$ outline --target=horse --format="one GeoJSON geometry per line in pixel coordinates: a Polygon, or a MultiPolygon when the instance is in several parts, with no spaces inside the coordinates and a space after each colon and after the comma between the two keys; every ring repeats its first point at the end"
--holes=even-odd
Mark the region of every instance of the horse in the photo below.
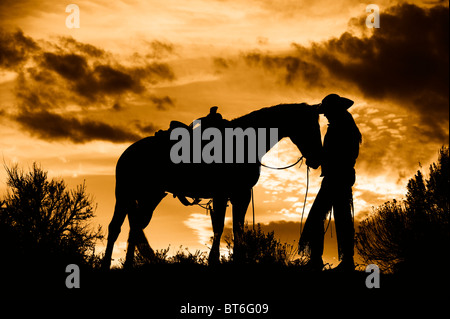
{"type": "MultiPolygon", "coordinates": [[[[308,166],[317,169],[320,164],[322,145],[317,107],[304,103],[298,104],[281,104],[260,109],[229,121],[223,120],[219,132],[229,129],[241,129],[243,133],[252,128],[258,141],[262,141],[268,147],[264,152],[251,146],[250,137],[245,142],[250,160],[251,152],[258,151],[257,161],[232,162],[218,161],[213,163],[173,162],[173,148],[177,142],[166,134],[157,134],[142,139],[129,146],[120,157],[116,165],[115,206],[113,217],[108,227],[107,245],[101,267],[110,269],[113,247],[125,218],[128,215],[130,229],[125,263],[125,267],[132,266],[136,246],[143,257],[150,258],[155,255],[148,243],[143,231],[150,221],[154,210],[169,192],[180,199],[187,197],[212,199],[211,217],[213,232],[213,241],[208,260],[209,265],[218,263],[220,257],[219,248],[224,226],[225,214],[228,200],[232,206],[234,249],[234,258],[239,259],[245,216],[251,197],[251,190],[259,179],[261,166],[260,158],[281,139],[287,137],[298,147],[308,166]],[[271,129],[278,129],[275,140],[266,133],[271,129]]],[[[224,153],[231,151],[222,144],[224,153]]],[[[222,154],[224,158],[230,154],[222,154]]],[[[187,158],[193,158],[194,154],[187,158]]]]}

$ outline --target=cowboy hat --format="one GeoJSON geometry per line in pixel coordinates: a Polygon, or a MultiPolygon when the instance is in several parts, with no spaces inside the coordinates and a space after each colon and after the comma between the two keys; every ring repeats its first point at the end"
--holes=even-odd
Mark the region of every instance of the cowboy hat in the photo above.
{"type": "Polygon", "coordinates": [[[317,109],[319,113],[319,114],[323,114],[327,111],[332,110],[345,110],[352,106],[355,102],[351,100],[340,96],[336,94],[329,94],[323,99],[321,104],[319,104],[317,109]]]}

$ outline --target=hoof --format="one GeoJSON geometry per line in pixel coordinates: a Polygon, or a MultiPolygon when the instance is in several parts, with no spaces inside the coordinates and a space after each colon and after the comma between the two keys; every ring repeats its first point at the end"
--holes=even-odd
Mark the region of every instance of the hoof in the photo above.
{"type": "Polygon", "coordinates": [[[111,262],[110,260],[103,259],[101,264],[101,268],[99,268],[103,271],[108,271],[110,270],[111,262]]]}
{"type": "Polygon", "coordinates": [[[218,252],[211,252],[208,258],[208,266],[214,266],[220,264],[220,257],[218,252]]]}

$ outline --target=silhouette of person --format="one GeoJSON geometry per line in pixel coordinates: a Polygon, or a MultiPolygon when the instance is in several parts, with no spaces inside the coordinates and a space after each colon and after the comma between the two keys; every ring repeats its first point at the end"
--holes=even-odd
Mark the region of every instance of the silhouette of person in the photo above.
{"type": "Polygon", "coordinates": [[[319,114],[324,114],[329,123],[323,146],[323,156],[321,165],[323,180],[319,191],[307,218],[299,243],[299,251],[307,254],[310,258],[306,266],[310,270],[322,270],[324,265],[322,258],[324,247],[324,224],[326,218],[333,208],[335,221],[340,263],[335,269],[339,271],[349,271],[354,270],[354,227],[352,214],[353,208],[352,187],[355,181],[355,171],[354,167],[359,153],[359,146],[362,140],[361,134],[352,116],[347,110],[355,102],[335,94],[327,95],[318,107],[319,114]]]}

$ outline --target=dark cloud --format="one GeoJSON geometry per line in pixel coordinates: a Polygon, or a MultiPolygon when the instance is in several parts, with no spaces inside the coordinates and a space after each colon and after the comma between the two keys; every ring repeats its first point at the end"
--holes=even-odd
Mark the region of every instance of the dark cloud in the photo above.
{"type": "Polygon", "coordinates": [[[171,81],[175,79],[175,75],[171,67],[167,63],[153,62],[149,63],[142,67],[138,67],[130,68],[129,73],[139,78],[145,79],[147,81],[152,84],[155,84],[162,81],[171,81]]]}
{"type": "Polygon", "coordinates": [[[231,68],[229,67],[233,67],[236,65],[236,61],[235,61],[232,59],[228,59],[221,57],[214,57],[212,63],[213,61],[213,66],[216,71],[216,72],[220,73],[224,70],[231,68]]]}
{"type": "Polygon", "coordinates": [[[101,100],[104,96],[119,95],[129,92],[134,93],[139,93],[143,91],[145,82],[155,84],[165,80],[172,81],[175,77],[173,72],[168,64],[155,62],[141,67],[125,67],[119,64],[109,65],[111,64],[98,63],[91,67],[87,57],[76,53],[59,54],[48,52],[43,52],[42,57],[41,68],[51,70],[62,76],[79,95],[92,101],[101,100]]]}
{"type": "Polygon", "coordinates": [[[134,77],[127,73],[107,65],[99,65],[94,67],[86,77],[78,79],[76,86],[77,92],[82,95],[91,99],[95,99],[97,96],[110,95],[119,95],[123,93],[130,92],[138,93],[143,91],[143,87],[140,78],[134,77]]]}
{"type": "Polygon", "coordinates": [[[112,109],[115,111],[119,111],[123,110],[123,106],[118,102],[117,102],[113,104],[112,109]]]}
{"type": "MultiPolygon", "coordinates": [[[[157,128],[150,123],[143,124],[139,121],[131,125],[125,126],[115,125],[108,123],[104,120],[97,120],[86,118],[90,114],[87,112],[77,112],[73,113],[63,112],[56,106],[65,98],[54,95],[52,90],[47,91],[43,90],[37,93],[24,87],[17,95],[19,103],[19,111],[15,114],[9,114],[8,116],[21,126],[21,127],[32,135],[45,140],[54,141],[70,141],[76,143],[85,143],[90,141],[99,140],[109,141],[114,143],[133,142],[149,134],[155,132],[157,128]]],[[[118,111],[123,108],[117,101],[113,106],[114,111],[118,111]]]]}
{"type": "Polygon", "coordinates": [[[173,101],[169,96],[157,97],[159,96],[150,96],[150,99],[155,105],[158,110],[166,110],[170,107],[172,107],[174,106],[174,102],[173,101]]]}
{"type": "MultiPolygon", "coordinates": [[[[306,84],[309,88],[326,88],[330,90],[358,90],[367,98],[379,101],[391,101],[419,116],[417,127],[429,140],[442,143],[448,141],[449,93],[449,7],[441,6],[423,8],[410,4],[401,4],[388,9],[380,14],[381,27],[377,29],[368,29],[365,24],[366,15],[350,20],[351,30],[359,31],[354,33],[346,32],[339,37],[305,46],[293,43],[294,50],[285,54],[275,54],[268,52],[244,52],[237,61],[243,61],[247,67],[263,69],[284,85],[301,87],[306,84]]],[[[218,72],[224,72],[232,66],[228,59],[215,58],[212,63],[218,72]]]]}
{"type": "Polygon", "coordinates": [[[41,65],[42,67],[47,68],[56,72],[64,78],[71,81],[74,81],[85,76],[88,72],[88,65],[86,59],[82,56],[75,54],[64,54],[60,55],[48,52],[44,52],[42,55],[43,61],[41,65]]]}
{"type": "MultiPolygon", "coordinates": [[[[176,78],[171,68],[167,63],[142,61],[138,64],[127,65],[116,60],[113,55],[93,45],[80,42],[70,37],[60,37],[54,42],[41,42],[41,48],[32,38],[26,37],[21,30],[13,33],[0,31],[0,67],[14,70],[18,74],[15,91],[17,108],[16,112],[1,113],[19,124],[23,129],[40,138],[53,141],[60,140],[69,140],[76,143],[82,143],[94,140],[107,140],[115,143],[135,141],[145,135],[155,132],[156,128],[152,123],[140,123],[123,127],[107,123],[104,116],[99,120],[90,119],[89,115],[91,110],[96,111],[96,119],[106,109],[111,110],[111,102],[115,111],[123,110],[122,97],[141,94],[146,90],[151,90],[153,86],[163,81],[171,81],[176,78]],[[78,106],[81,111],[73,111],[73,106],[78,106]]],[[[154,54],[170,54],[174,48],[169,44],[153,40],[150,45],[154,54]]],[[[169,96],[157,97],[149,93],[145,93],[151,96],[151,101],[161,110],[174,105],[173,101],[169,96]]]]}
{"type": "Polygon", "coordinates": [[[23,63],[27,61],[31,54],[39,49],[38,45],[32,38],[25,36],[21,30],[19,30],[13,33],[6,32],[0,28],[0,68],[10,69],[14,70],[21,67],[23,63]]]}
{"type": "MultiPolygon", "coordinates": [[[[341,37],[322,43],[314,45],[310,48],[297,46],[299,53],[309,55],[338,80],[349,82],[356,85],[363,93],[367,97],[379,100],[392,99],[404,106],[418,112],[421,116],[422,124],[429,128],[433,128],[431,133],[435,139],[442,140],[448,135],[448,130],[436,123],[448,124],[449,78],[449,8],[440,6],[427,9],[408,4],[402,4],[388,9],[380,15],[381,27],[377,29],[369,36],[358,37],[346,32],[341,37]]],[[[365,16],[351,23],[365,29],[365,16]]]]}
{"type": "Polygon", "coordinates": [[[65,79],[69,81],[71,87],[80,95],[92,101],[102,98],[106,95],[119,95],[129,91],[137,93],[143,90],[140,77],[133,76],[128,73],[108,65],[97,65],[94,67],[89,67],[86,57],[76,54],[57,54],[48,52],[44,52],[42,56],[43,60],[41,67],[54,71],[65,79]]]}
{"type": "Polygon", "coordinates": [[[145,135],[149,135],[155,133],[158,129],[159,128],[155,125],[151,123],[142,123],[141,121],[137,120],[136,120],[134,124],[135,124],[136,128],[138,128],[140,132],[141,132],[145,135]]]}
{"type": "Polygon", "coordinates": [[[80,42],[76,40],[71,37],[60,37],[60,42],[63,47],[71,51],[76,51],[84,53],[92,57],[98,58],[102,57],[106,55],[106,52],[102,49],[98,48],[93,45],[80,42]]]}
{"type": "Polygon", "coordinates": [[[159,41],[158,40],[154,40],[148,43],[150,50],[145,56],[147,58],[155,59],[159,59],[167,57],[173,54],[174,54],[174,46],[172,43],[159,41]]]}
{"type": "Polygon", "coordinates": [[[62,140],[66,140],[78,143],[83,143],[94,140],[104,140],[118,143],[123,142],[133,142],[143,137],[120,127],[107,124],[99,121],[89,120],[81,120],[74,117],[66,117],[62,115],[45,111],[29,112],[22,110],[19,114],[15,116],[15,119],[21,126],[32,134],[40,138],[52,141],[62,140]]]}
{"type": "Polygon", "coordinates": [[[308,61],[297,55],[275,56],[258,52],[253,52],[243,55],[244,61],[250,66],[259,66],[272,72],[279,70],[281,69],[283,81],[286,85],[293,85],[297,84],[299,80],[303,80],[307,85],[316,85],[320,83],[323,78],[321,68],[317,65],[308,61]]]}

